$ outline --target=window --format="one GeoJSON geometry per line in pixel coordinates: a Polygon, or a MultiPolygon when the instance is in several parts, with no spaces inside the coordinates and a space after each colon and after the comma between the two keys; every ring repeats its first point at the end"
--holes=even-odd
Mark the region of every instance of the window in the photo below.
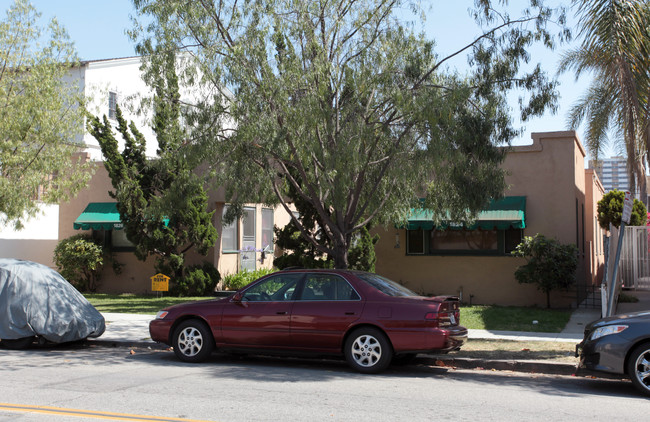
{"type": "Polygon", "coordinates": [[[245,270],[252,271],[256,270],[256,208],[244,208],[243,212],[242,225],[243,229],[242,250],[246,252],[241,253],[241,262],[240,269],[245,270]]]}
{"type": "Polygon", "coordinates": [[[118,96],[116,92],[111,91],[110,93],[109,91],[109,110],[108,117],[111,119],[116,119],[117,117],[117,108],[118,96]]]}
{"type": "Polygon", "coordinates": [[[516,249],[517,246],[522,242],[523,238],[523,231],[520,229],[509,229],[505,231],[505,242],[504,246],[505,248],[504,253],[509,254],[516,249]]]}
{"type": "Polygon", "coordinates": [[[509,255],[523,239],[523,230],[510,228],[505,230],[488,230],[480,229],[470,230],[466,229],[430,230],[407,230],[407,255],[509,255]]]}
{"type": "Polygon", "coordinates": [[[254,285],[245,291],[242,297],[242,301],[252,301],[257,302],[262,301],[266,302],[273,301],[287,301],[292,300],[294,295],[296,286],[303,274],[283,274],[272,276],[254,285]]]}
{"type": "Polygon", "coordinates": [[[135,245],[127,239],[125,230],[94,230],[93,228],[92,235],[93,239],[100,242],[104,247],[109,248],[114,252],[133,252],[135,249],[135,245]]]}
{"type": "Polygon", "coordinates": [[[126,230],[111,230],[111,243],[113,247],[118,248],[133,248],[134,244],[126,238],[126,230]]]}
{"type": "Polygon", "coordinates": [[[497,230],[469,230],[463,229],[461,230],[446,230],[442,231],[436,230],[431,230],[431,235],[430,250],[432,254],[436,251],[496,251],[498,247],[498,235],[497,230]]]}
{"type": "Polygon", "coordinates": [[[418,296],[416,293],[405,287],[391,280],[373,273],[358,273],[357,276],[368,284],[386,295],[394,297],[409,296],[418,296]]]}
{"type": "Polygon", "coordinates": [[[425,249],[424,246],[424,230],[420,229],[416,230],[407,230],[407,248],[406,253],[415,255],[418,254],[424,254],[425,249]]]}
{"type": "Polygon", "coordinates": [[[243,234],[244,240],[249,240],[255,238],[255,208],[245,208],[243,218],[243,234]]]}
{"type": "Polygon", "coordinates": [[[325,274],[314,274],[307,277],[300,299],[310,301],[337,301],[360,300],[360,296],[346,280],[338,276],[325,274]]]}
{"type": "Polygon", "coordinates": [[[262,209],[262,242],[261,247],[267,251],[274,251],[274,213],[272,209],[262,209]]]}
{"type": "MultiPolygon", "coordinates": [[[[237,252],[238,246],[238,221],[236,220],[231,223],[227,225],[223,225],[221,237],[221,248],[222,252],[227,253],[232,253],[237,252]]],[[[224,207],[222,216],[226,214],[227,208],[228,207],[224,207]]]]}

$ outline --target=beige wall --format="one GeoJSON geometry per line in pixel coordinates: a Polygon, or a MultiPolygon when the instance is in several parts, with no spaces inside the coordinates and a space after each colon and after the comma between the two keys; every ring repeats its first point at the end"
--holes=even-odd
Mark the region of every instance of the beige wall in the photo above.
{"type": "Polygon", "coordinates": [[[597,219],[597,203],[601,200],[604,195],[604,189],[594,169],[585,169],[586,191],[586,227],[588,243],[586,253],[585,280],[587,284],[594,285],[598,285],[602,282],[604,267],[604,248],[602,239],[605,232],[599,225],[597,219]]]}
{"type": "MultiPolygon", "coordinates": [[[[579,269],[576,276],[581,280],[587,278],[587,270],[585,252],[589,255],[589,245],[593,245],[592,214],[594,206],[590,201],[599,194],[590,192],[588,199],[586,194],[584,162],[585,152],[574,131],[564,132],[532,133],[533,144],[509,148],[503,166],[508,173],[506,181],[510,188],[504,194],[510,196],[526,196],[526,227],[523,235],[532,236],[539,233],[566,243],[577,244],[580,251],[579,269]]],[[[506,256],[497,257],[477,256],[407,256],[405,252],[406,230],[388,229],[379,229],[381,238],[377,245],[377,272],[402,283],[416,291],[428,294],[462,294],[463,301],[469,303],[532,306],[546,306],[546,296],[531,285],[519,285],[514,276],[515,269],[526,262],[522,259],[506,256]],[[395,234],[399,234],[400,247],[396,248],[395,234]]],[[[553,292],[551,302],[554,307],[569,307],[575,299],[575,292],[553,292]]],[[[593,178],[589,175],[589,183],[593,184],[593,178]]]]}

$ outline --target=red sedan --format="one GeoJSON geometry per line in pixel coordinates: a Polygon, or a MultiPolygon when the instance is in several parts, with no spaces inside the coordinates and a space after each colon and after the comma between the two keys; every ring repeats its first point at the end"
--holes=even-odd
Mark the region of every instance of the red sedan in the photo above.
{"type": "Polygon", "coordinates": [[[176,305],[161,310],[150,324],[151,339],[172,346],[178,358],[187,362],[200,362],[208,358],[214,349],[259,352],[283,352],[344,355],[349,365],[360,372],[375,373],[385,369],[393,359],[405,360],[423,352],[444,352],[459,349],[467,338],[467,329],[459,325],[459,303],[457,297],[422,297],[400,285],[376,274],[347,270],[288,270],[270,274],[239,290],[232,297],[176,305]]]}

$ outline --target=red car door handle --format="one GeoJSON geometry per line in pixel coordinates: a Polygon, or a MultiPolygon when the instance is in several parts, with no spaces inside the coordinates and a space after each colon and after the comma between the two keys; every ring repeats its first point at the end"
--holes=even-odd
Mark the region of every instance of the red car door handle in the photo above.
{"type": "Polygon", "coordinates": [[[357,313],[355,312],[345,312],[345,315],[354,315],[357,313]]]}
{"type": "Polygon", "coordinates": [[[276,314],[279,315],[285,315],[288,313],[285,311],[277,311],[276,314]]]}

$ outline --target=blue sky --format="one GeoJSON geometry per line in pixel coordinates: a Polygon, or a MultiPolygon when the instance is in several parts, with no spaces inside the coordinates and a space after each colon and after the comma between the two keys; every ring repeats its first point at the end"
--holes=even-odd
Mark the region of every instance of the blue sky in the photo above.
{"type": "MultiPolygon", "coordinates": [[[[125,30],[131,27],[130,16],[134,14],[131,0],[32,0],[32,4],[48,19],[56,16],[59,21],[67,30],[76,47],[81,58],[85,60],[102,59],[131,56],[135,54],[133,45],[125,34],[125,30]]],[[[461,48],[472,41],[477,36],[477,27],[468,15],[467,9],[473,5],[473,0],[456,1],[436,0],[433,4],[433,10],[427,15],[426,30],[429,35],[436,40],[438,53],[443,57],[461,48]]],[[[560,106],[556,115],[548,113],[544,116],[522,124],[517,119],[514,124],[526,126],[523,137],[515,141],[515,145],[531,143],[530,132],[566,130],[566,116],[571,106],[585,91],[590,81],[584,77],[577,82],[572,74],[567,74],[560,77],[560,106]]],[[[532,59],[534,63],[541,62],[546,70],[554,75],[561,52],[569,46],[564,46],[553,52],[540,49],[534,51],[532,59]]],[[[0,0],[0,9],[3,13],[14,0],[0,0]]],[[[466,64],[464,60],[457,60],[453,63],[462,71],[462,67],[466,64]]],[[[552,4],[570,4],[569,0],[550,0],[552,4]]],[[[515,96],[512,101],[513,115],[518,111],[515,96]]],[[[614,155],[614,151],[610,149],[600,157],[607,157],[614,155]]],[[[569,11],[570,23],[575,22],[573,11],[569,11]]],[[[578,128],[579,139],[584,140],[582,128],[578,128]]],[[[518,4],[520,0],[512,0],[511,3],[518,4]]]]}

